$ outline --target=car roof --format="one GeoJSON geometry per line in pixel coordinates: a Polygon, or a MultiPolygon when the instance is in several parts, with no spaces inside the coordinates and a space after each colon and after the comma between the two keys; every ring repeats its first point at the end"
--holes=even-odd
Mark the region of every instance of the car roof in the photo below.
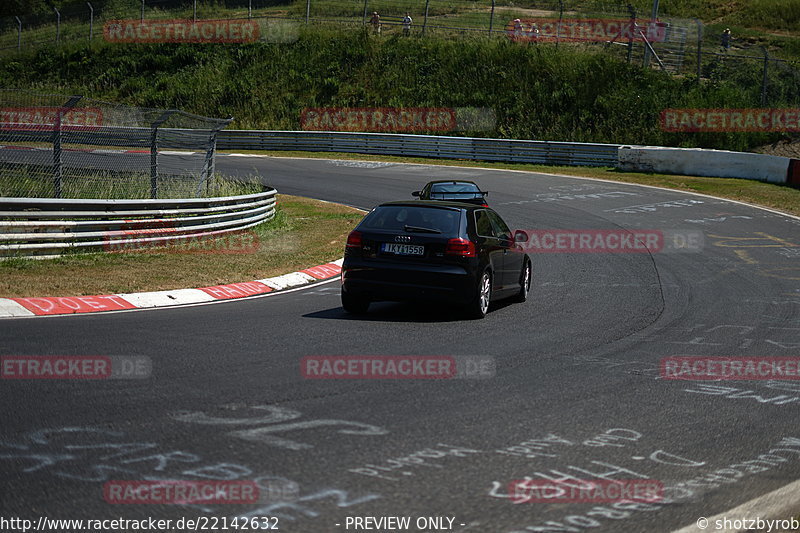
{"type": "Polygon", "coordinates": [[[463,180],[452,179],[448,180],[440,180],[430,181],[425,185],[429,185],[443,183],[453,183],[451,184],[464,183],[469,184],[477,186],[475,182],[467,180],[463,180]]]}
{"type": "Polygon", "coordinates": [[[487,209],[486,207],[462,202],[441,201],[431,200],[413,200],[411,201],[398,201],[388,202],[380,204],[375,207],[394,206],[421,207],[456,209],[461,210],[466,209],[470,210],[481,209],[487,209]]]}

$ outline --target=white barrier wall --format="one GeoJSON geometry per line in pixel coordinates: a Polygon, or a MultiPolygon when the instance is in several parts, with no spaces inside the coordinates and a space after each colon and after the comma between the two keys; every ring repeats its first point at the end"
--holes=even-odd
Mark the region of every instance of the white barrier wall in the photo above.
{"type": "Polygon", "coordinates": [[[790,158],[761,154],[690,148],[676,148],[641,146],[621,146],[618,151],[618,168],[627,171],[652,172],[673,174],[715,177],[751,179],[786,184],[790,158]]]}

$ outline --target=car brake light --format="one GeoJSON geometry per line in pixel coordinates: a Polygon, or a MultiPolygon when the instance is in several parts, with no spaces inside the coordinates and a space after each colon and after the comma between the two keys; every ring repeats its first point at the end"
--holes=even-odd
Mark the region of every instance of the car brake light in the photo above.
{"type": "Polygon", "coordinates": [[[360,248],[362,245],[362,236],[360,232],[354,230],[348,235],[346,243],[346,248],[360,248]]]}
{"type": "Polygon", "coordinates": [[[450,255],[454,255],[468,257],[476,257],[476,251],[475,244],[470,240],[459,238],[448,239],[445,251],[445,254],[450,255]]]}

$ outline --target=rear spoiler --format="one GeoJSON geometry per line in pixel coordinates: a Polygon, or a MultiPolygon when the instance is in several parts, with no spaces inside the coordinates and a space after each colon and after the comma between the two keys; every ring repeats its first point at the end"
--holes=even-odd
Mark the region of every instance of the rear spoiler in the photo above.
{"type": "Polygon", "coordinates": [[[459,192],[431,192],[430,194],[432,198],[436,195],[472,195],[476,196],[479,195],[484,197],[488,195],[490,191],[461,191],[459,192]]]}

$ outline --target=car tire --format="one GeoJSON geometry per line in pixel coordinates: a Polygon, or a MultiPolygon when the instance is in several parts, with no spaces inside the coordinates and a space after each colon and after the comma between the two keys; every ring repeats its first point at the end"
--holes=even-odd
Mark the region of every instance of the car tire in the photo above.
{"type": "Polygon", "coordinates": [[[520,275],[520,291],[513,297],[513,301],[520,303],[527,301],[530,288],[532,281],[532,267],[530,261],[526,261],[523,269],[520,275]]]}
{"type": "Polygon", "coordinates": [[[365,314],[368,310],[370,303],[368,299],[359,296],[355,296],[342,292],[341,297],[342,306],[347,313],[354,314],[365,314]]]}
{"type": "Polygon", "coordinates": [[[487,269],[483,273],[479,279],[476,290],[476,296],[467,311],[468,318],[479,319],[483,319],[488,312],[491,296],[492,289],[491,272],[487,269]]]}

